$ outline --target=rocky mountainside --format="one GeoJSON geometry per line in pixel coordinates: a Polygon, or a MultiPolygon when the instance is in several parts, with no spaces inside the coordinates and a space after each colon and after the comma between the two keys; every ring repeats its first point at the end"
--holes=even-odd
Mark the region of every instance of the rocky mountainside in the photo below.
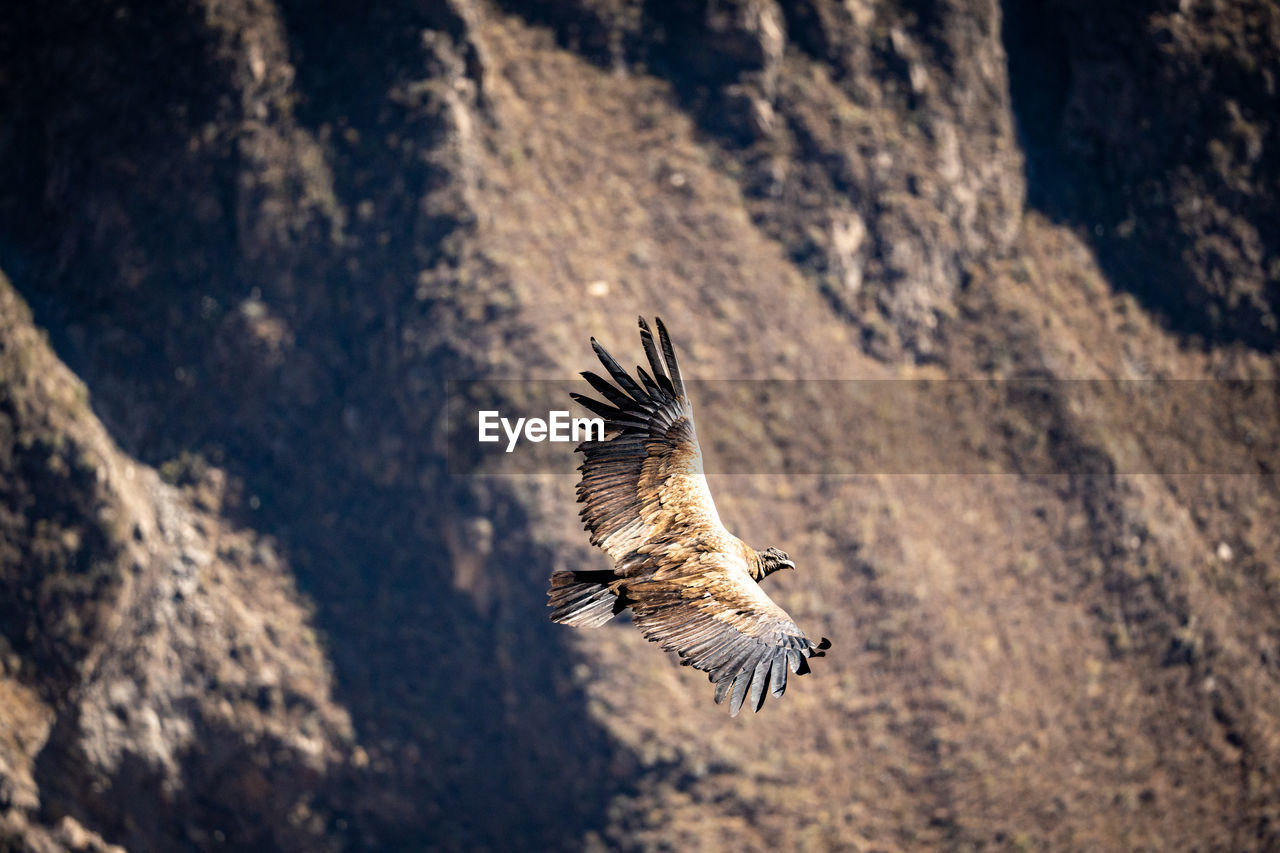
{"type": "MultiPolygon", "coordinates": [[[[1280,403],[1276,383],[1280,289],[1280,9],[1265,0],[1160,2],[620,0],[303,3],[292,0],[57,1],[0,15],[0,850],[750,849],[1275,849],[1280,846],[1280,403]],[[740,416],[700,421],[720,515],[752,544],[783,546],[800,566],[765,585],[810,633],[832,637],[836,648],[759,715],[729,720],[701,674],[678,667],[626,624],[575,632],[546,620],[545,581],[555,568],[606,565],[578,527],[571,476],[460,477],[447,466],[447,379],[564,379],[592,366],[588,335],[634,361],[636,314],[664,316],[694,379],[774,379],[740,416]],[[893,380],[871,405],[796,379],[893,380]],[[1082,379],[1111,381],[1103,415],[1079,396],[1082,379]]],[[[732,390],[708,386],[698,412],[733,412],[732,390]]]]}

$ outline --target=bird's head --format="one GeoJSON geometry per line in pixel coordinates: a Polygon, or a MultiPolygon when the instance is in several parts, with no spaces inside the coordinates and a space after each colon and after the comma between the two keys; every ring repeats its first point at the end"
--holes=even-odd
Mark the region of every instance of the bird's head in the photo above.
{"type": "Polygon", "coordinates": [[[775,547],[770,547],[757,552],[760,562],[761,578],[781,569],[795,569],[795,565],[785,552],[775,547]]]}

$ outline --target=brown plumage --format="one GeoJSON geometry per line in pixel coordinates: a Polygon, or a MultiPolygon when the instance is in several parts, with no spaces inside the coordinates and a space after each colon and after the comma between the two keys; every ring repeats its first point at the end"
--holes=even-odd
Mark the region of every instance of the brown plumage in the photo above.
{"type": "Polygon", "coordinates": [[[584,454],[577,494],[589,538],[615,561],[613,570],[559,571],[553,574],[549,596],[553,621],[576,626],[599,626],[629,607],[643,636],[678,655],[682,663],[706,672],[716,687],[714,701],[730,700],[730,713],[736,716],[747,698],[758,712],[768,691],[779,697],[785,691],[788,673],[803,674],[809,671],[808,658],[822,656],[830,644],[824,637],[816,646],[761,588],[758,582],[775,570],[795,567],[786,554],[773,547],[758,552],[724,529],[707,485],[691,409],[670,339],[660,318],[656,323],[661,353],[644,318],[639,319],[641,339],[653,375],[638,366],[635,380],[593,338],[590,343],[616,386],[591,372],[581,374],[604,401],[573,393],[571,397],[606,420],[606,440],[585,442],[576,449],[584,454]]]}

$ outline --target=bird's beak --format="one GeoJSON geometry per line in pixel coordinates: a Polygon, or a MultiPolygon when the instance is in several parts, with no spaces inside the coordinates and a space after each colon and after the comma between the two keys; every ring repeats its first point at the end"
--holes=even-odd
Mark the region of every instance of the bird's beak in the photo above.
{"type": "Polygon", "coordinates": [[[779,562],[779,568],[784,569],[789,569],[793,570],[796,568],[794,562],[788,560],[784,560],[779,562]]]}

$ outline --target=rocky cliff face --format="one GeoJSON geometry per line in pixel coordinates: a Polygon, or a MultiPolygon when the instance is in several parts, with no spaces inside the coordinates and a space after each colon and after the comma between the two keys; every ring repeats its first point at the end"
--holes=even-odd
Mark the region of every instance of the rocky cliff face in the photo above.
{"type": "Polygon", "coordinates": [[[1275,350],[1280,251],[1275,235],[1280,17],[1269,3],[1110,4],[773,2],[294,3],[289,0],[167,0],[17,9],[0,26],[0,490],[0,845],[14,849],[300,849],[669,847],[1270,849],[1279,844],[1280,667],[1275,350]],[[999,399],[973,385],[912,401],[908,421],[953,424],[944,440],[911,446],[911,467],[864,465],[860,476],[784,475],[777,448],[820,459],[836,434],[865,433],[868,458],[896,454],[901,403],[842,412],[824,398],[761,401],[760,418],[702,441],[722,469],[756,472],[712,482],[725,522],[754,543],[782,545],[802,566],[769,589],[804,625],[838,643],[819,671],[754,719],[724,719],[700,675],[674,666],[625,625],[579,634],[546,622],[543,587],[555,567],[604,564],[578,530],[569,477],[451,478],[443,452],[447,378],[564,378],[589,365],[588,335],[628,352],[636,313],[661,314],[676,332],[687,374],[703,378],[1242,379],[1252,384],[1145,397],[1104,430],[1059,382],[999,399]],[[1203,461],[1243,459],[1224,477],[1203,461]]]}

